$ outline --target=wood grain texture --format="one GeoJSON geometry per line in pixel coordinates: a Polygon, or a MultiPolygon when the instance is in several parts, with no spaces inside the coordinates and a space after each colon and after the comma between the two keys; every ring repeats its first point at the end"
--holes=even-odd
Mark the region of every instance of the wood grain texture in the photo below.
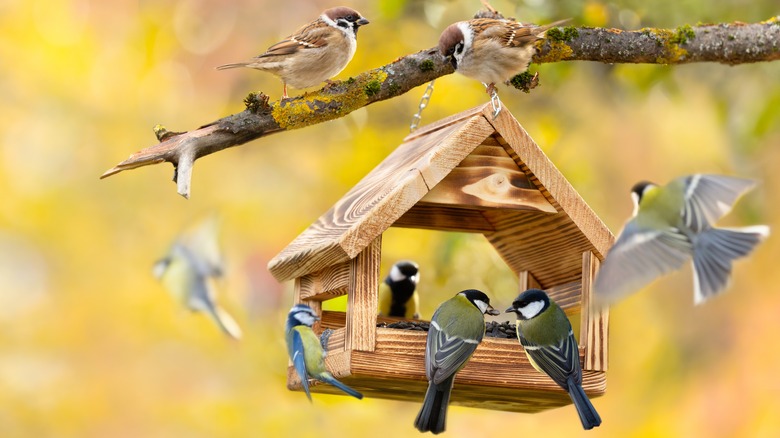
{"type": "Polygon", "coordinates": [[[347,294],[349,281],[349,263],[341,263],[324,269],[318,272],[305,275],[299,278],[301,284],[300,299],[312,301],[324,301],[338,297],[347,294]]]}
{"type": "Polygon", "coordinates": [[[614,241],[614,237],[607,227],[585,202],[555,166],[536,144],[513,116],[505,108],[494,120],[491,115],[492,108],[485,106],[483,110],[488,120],[496,129],[507,144],[517,155],[533,174],[538,182],[540,191],[547,191],[552,198],[558,203],[562,212],[569,216],[578,230],[590,240],[596,254],[602,260],[614,241]]]}
{"type": "Polygon", "coordinates": [[[455,168],[423,197],[421,201],[433,204],[445,204],[465,208],[502,208],[516,210],[530,210],[556,213],[555,209],[529,180],[526,174],[520,170],[515,162],[495,139],[488,137],[491,141],[478,146],[455,168]]]}
{"type": "Polygon", "coordinates": [[[430,204],[420,201],[413,207],[398,219],[392,226],[399,227],[426,229],[441,231],[464,232],[477,232],[482,233],[495,231],[492,224],[486,220],[481,210],[467,209],[455,207],[444,206],[440,204],[430,204]]]}
{"type": "MultiPolygon", "coordinates": [[[[571,403],[569,396],[547,376],[535,370],[528,361],[521,345],[516,340],[485,338],[464,369],[457,374],[451,404],[489,409],[520,412],[537,412],[571,403]]],[[[421,404],[427,384],[424,368],[424,353],[427,333],[400,329],[378,328],[376,348],[373,352],[352,351],[349,357],[349,373],[344,373],[345,358],[343,354],[329,355],[326,359],[326,364],[342,381],[370,397],[409,401],[421,404]]],[[[604,372],[583,371],[583,386],[590,397],[597,397],[604,394],[606,389],[606,377],[604,372]]],[[[313,392],[339,394],[338,390],[312,381],[314,385],[313,392]]],[[[294,373],[288,370],[288,388],[299,390],[300,384],[294,373]]]]}
{"type": "Polygon", "coordinates": [[[583,367],[599,371],[607,371],[608,367],[608,308],[599,309],[592,306],[592,287],[600,265],[598,257],[591,252],[585,252],[583,256],[582,310],[579,347],[584,347],[585,353],[583,367]]]}
{"type": "Polygon", "coordinates": [[[380,280],[381,243],[381,234],[350,262],[346,327],[346,334],[345,349],[356,351],[373,351],[375,347],[378,300],[378,287],[380,280]]]}
{"type": "Polygon", "coordinates": [[[426,135],[414,135],[401,145],[345,195],[328,211],[269,262],[268,268],[277,280],[283,281],[323,269],[333,264],[347,261],[354,257],[405,213],[456,166],[494,130],[481,115],[466,117],[476,112],[473,108],[463,116],[457,116],[425,128],[426,135]]]}

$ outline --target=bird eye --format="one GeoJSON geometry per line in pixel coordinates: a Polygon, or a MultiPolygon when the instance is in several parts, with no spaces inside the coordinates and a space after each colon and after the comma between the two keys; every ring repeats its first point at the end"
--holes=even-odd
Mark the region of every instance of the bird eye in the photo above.
{"type": "Polygon", "coordinates": [[[358,20],[358,17],[356,15],[352,14],[346,17],[346,21],[347,20],[351,22],[354,22],[358,20]]]}

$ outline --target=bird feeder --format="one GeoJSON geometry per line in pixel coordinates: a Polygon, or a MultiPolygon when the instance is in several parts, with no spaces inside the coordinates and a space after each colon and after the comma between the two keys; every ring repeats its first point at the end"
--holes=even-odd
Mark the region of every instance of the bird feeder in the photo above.
{"type": "MultiPolygon", "coordinates": [[[[593,281],[600,262],[615,238],[505,107],[495,119],[490,104],[457,114],[415,131],[391,154],[269,263],[269,269],[278,281],[295,281],[295,301],[306,303],[323,316],[314,330],[333,329],[328,340],[327,365],[335,377],[369,397],[421,402],[427,386],[424,362],[426,332],[377,327],[382,235],[390,226],[483,234],[519,279],[518,291],[533,287],[544,289],[565,311],[574,324],[579,319],[579,350],[583,373],[583,387],[590,398],[604,394],[606,386],[608,314],[590,308],[593,281]],[[321,302],[347,294],[347,312],[323,312],[321,302]]],[[[457,374],[451,404],[517,412],[536,412],[572,403],[568,395],[547,376],[533,369],[517,340],[485,337],[466,366],[457,374]]],[[[292,367],[288,368],[288,388],[300,390],[300,382],[292,367]]],[[[312,391],[339,394],[336,388],[313,381],[312,391]]]]}

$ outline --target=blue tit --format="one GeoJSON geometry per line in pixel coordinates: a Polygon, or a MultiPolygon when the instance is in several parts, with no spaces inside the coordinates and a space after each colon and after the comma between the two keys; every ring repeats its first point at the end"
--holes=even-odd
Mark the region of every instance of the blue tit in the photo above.
{"type": "Polygon", "coordinates": [[[419,308],[419,298],[416,288],[419,281],[419,268],[417,264],[411,261],[399,261],[393,265],[388,275],[379,286],[379,315],[404,318],[409,319],[419,319],[418,306],[419,308]]]}
{"type": "Polygon", "coordinates": [[[422,432],[430,431],[435,434],[443,432],[446,426],[446,415],[455,376],[458,371],[463,368],[483,338],[485,331],[484,314],[496,315],[500,313],[491,307],[487,294],[474,289],[463,291],[441,304],[433,315],[427,337],[425,357],[426,375],[429,382],[422,407],[415,420],[415,427],[422,432]]]}
{"type": "Polygon", "coordinates": [[[300,379],[304,390],[307,396],[311,402],[308,379],[310,377],[332,385],[355,398],[362,399],[363,395],[359,392],[336,380],[326,368],[324,359],[326,354],[321,344],[320,340],[311,328],[315,321],[320,319],[309,306],[302,304],[296,304],[289,312],[286,324],[286,340],[289,356],[300,379]]]}
{"type": "Polygon", "coordinates": [[[530,362],[536,370],[548,375],[554,382],[567,391],[579,415],[583,428],[588,430],[601,425],[601,419],[582,388],[582,373],[579,357],[578,343],[575,339],[570,322],[564,312],[544,291],[537,289],[529,289],[522,293],[513,301],[512,306],[506,309],[506,313],[517,313],[517,335],[530,362]]]}
{"type": "Polygon", "coordinates": [[[637,183],[631,190],[635,206],[633,216],[626,224],[601,266],[594,285],[597,304],[609,304],[645,286],[661,275],[678,269],[692,257],[694,276],[694,300],[697,305],[725,290],[730,277],[733,260],[747,256],[769,233],[768,226],[756,226],[741,228],[715,228],[713,224],[730,211],[737,199],[755,185],[752,180],[726,176],[697,174],[678,178],[662,187],[648,182],[637,183]]]}
{"type": "Polygon", "coordinates": [[[177,240],[172,246],[168,254],[154,265],[153,273],[176,300],[191,311],[206,312],[225,334],[235,339],[241,339],[242,331],[234,319],[216,303],[212,277],[218,277],[222,275],[222,268],[218,258],[210,252],[216,247],[211,242],[213,235],[209,236],[211,224],[206,223],[207,227],[202,227],[193,234],[177,240]]]}

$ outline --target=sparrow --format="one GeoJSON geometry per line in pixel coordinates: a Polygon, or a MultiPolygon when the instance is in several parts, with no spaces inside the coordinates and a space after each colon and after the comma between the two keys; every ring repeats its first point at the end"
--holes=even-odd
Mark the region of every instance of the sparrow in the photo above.
{"type": "Polygon", "coordinates": [[[416,291],[416,287],[419,281],[419,266],[414,262],[405,260],[397,262],[393,265],[388,275],[379,286],[379,315],[412,319],[419,319],[418,306],[419,308],[419,297],[416,291]]]}
{"type": "Polygon", "coordinates": [[[543,38],[546,31],[569,20],[563,20],[542,26],[538,26],[505,19],[478,18],[472,20],[453,23],[442,32],[438,45],[441,55],[448,58],[457,72],[486,84],[488,94],[493,95],[495,91],[495,85],[500,82],[506,82],[516,75],[526,71],[535,52],[535,43],[543,38]]]}
{"type": "Polygon", "coordinates": [[[315,20],[299,29],[284,40],[269,47],[266,52],[247,61],[222,65],[216,68],[220,70],[241,67],[247,67],[271,73],[279,77],[283,83],[283,98],[288,99],[287,85],[300,89],[314,86],[336,75],[344,69],[354,55],[357,46],[356,37],[359,27],[368,24],[368,20],[355,10],[347,7],[335,7],[326,10],[315,20]]]}
{"type": "Polygon", "coordinates": [[[506,313],[517,313],[517,335],[529,361],[536,370],[547,375],[562,388],[567,391],[579,415],[583,428],[589,430],[600,425],[602,420],[582,388],[582,373],[578,346],[570,322],[565,313],[544,291],[537,289],[530,289],[521,293],[506,311],[506,313]]]}
{"type": "Polygon", "coordinates": [[[662,275],[681,268],[686,261],[692,258],[694,277],[694,302],[698,305],[727,288],[733,260],[747,256],[769,233],[769,227],[761,225],[741,228],[717,228],[712,225],[729,212],[739,197],[754,186],[754,180],[718,175],[695,174],[674,179],[663,187],[645,180],[635,184],[631,193],[634,204],[633,217],[627,222],[601,265],[594,284],[594,292],[598,305],[609,304],[643,287],[662,275]]]}
{"type": "Polygon", "coordinates": [[[289,356],[300,379],[304,390],[311,402],[311,395],[309,389],[308,378],[311,377],[334,386],[355,398],[362,399],[363,395],[334,378],[325,365],[324,358],[326,354],[321,344],[320,340],[311,328],[314,322],[320,319],[308,305],[298,304],[292,307],[288,315],[286,326],[286,340],[289,356]]]}
{"type": "Polygon", "coordinates": [[[431,320],[426,343],[425,360],[426,376],[429,382],[421,409],[415,420],[415,427],[421,432],[431,431],[434,435],[443,432],[446,427],[446,415],[456,373],[464,367],[482,340],[485,332],[484,314],[497,315],[501,313],[493,308],[487,295],[479,290],[470,289],[462,291],[440,305],[434,313],[431,320]]]}
{"type": "Polygon", "coordinates": [[[234,339],[240,339],[243,333],[235,320],[216,303],[216,295],[212,279],[222,276],[223,270],[216,237],[217,231],[217,221],[212,218],[205,221],[193,230],[180,236],[171,246],[167,254],[153,265],[153,274],[177,301],[192,312],[206,312],[224,333],[234,339]]]}

